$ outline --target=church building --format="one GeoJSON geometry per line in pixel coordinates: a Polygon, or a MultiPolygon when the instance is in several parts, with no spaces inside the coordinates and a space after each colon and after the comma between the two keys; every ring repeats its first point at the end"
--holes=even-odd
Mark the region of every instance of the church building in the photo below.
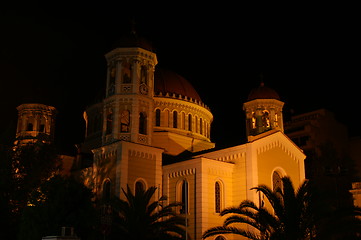
{"type": "MultiPolygon", "coordinates": [[[[250,91],[247,101],[238,109],[246,114],[247,143],[215,151],[215,144],[210,140],[213,114],[190,83],[180,75],[157,66],[157,56],[150,44],[135,35],[131,35],[121,39],[116,47],[105,55],[107,62],[107,77],[105,98],[100,102],[90,106],[83,112],[86,123],[86,135],[83,149],[93,154],[93,165],[84,171],[86,182],[94,191],[99,199],[106,198],[112,195],[124,198],[122,191],[128,184],[134,192],[137,188],[146,189],[151,186],[157,186],[156,198],[165,194],[168,198],[168,202],[179,201],[184,203],[184,207],[177,210],[187,216],[187,230],[193,240],[200,240],[203,232],[212,227],[221,225],[224,220],[218,215],[224,208],[237,205],[243,200],[248,199],[260,204],[263,198],[250,188],[262,184],[275,187],[281,184],[280,177],[290,176],[296,188],[305,179],[304,166],[305,156],[301,149],[284,134],[282,110],[283,104],[277,92],[263,84],[250,91]]],[[[216,239],[236,239],[235,236],[225,235],[216,239]]]]}

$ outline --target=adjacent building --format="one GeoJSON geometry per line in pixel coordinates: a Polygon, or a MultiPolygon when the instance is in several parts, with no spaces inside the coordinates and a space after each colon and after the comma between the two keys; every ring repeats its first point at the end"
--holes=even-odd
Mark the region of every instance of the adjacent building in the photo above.
{"type": "Polygon", "coordinates": [[[308,156],[305,160],[305,170],[306,178],[317,182],[325,193],[332,193],[332,197],[329,197],[327,201],[334,199],[333,205],[345,205],[352,204],[352,197],[354,205],[361,206],[361,151],[361,142],[359,137],[350,138],[348,128],[341,122],[336,117],[333,112],[326,109],[320,109],[313,111],[293,116],[290,121],[285,123],[285,132],[304,152],[308,156]]]}

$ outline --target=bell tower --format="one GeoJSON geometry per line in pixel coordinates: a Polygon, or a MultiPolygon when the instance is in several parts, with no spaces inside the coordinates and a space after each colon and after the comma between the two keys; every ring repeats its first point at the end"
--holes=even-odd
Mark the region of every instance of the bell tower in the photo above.
{"type": "Polygon", "coordinates": [[[15,145],[20,145],[37,141],[41,141],[48,144],[53,143],[54,139],[55,125],[55,119],[57,111],[56,111],[55,107],[42,104],[34,103],[29,103],[27,104],[22,104],[17,107],[18,113],[18,120],[15,145]]]}
{"type": "Polygon", "coordinates": [[[246,115],[246,130],[247,138],[249,142],[254,140],[258,138],[261,134],[273,130],[284,131],[283,124],[283,118],[282,111],[284,103],[281,101],[279,96],[277,92],[271,88],[265,86],[263,82],[261,82],[260,86],[252,90],[248,96],[247,101],[243,105],[243,109],[246,115]]]}
{"type": "Polygon", "coordinates": [[[121,140],[150,145],[152,140],[153,113],[154,105],[153,97],[154,87],[154,72],[157,61],[156,55],[152,50],[151,45],[143,39],[138,37],[133,30],[130,35],[122,38],[118,43],[117,47],[105,55],[107,63],[107,73],[106,96],[103,102],[103,127],[102,144],[108,144],[115,141],[121,140]]]}

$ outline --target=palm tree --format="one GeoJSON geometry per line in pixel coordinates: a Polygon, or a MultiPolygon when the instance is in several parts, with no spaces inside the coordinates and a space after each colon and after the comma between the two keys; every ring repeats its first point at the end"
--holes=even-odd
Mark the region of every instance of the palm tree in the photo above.
{"type": "Polygon", "coordinates": [[[299,240],[312,239],[314,228],[314,221],[310,205],[310,198],[309,183],[305,180],[295,192],[291,179],[287,176],[282,178],[282,187],[274,190],[265,185],[260,185],[252,189],[263,194],[268,201],[272,209],[268,208],[262,204],[259,206],[255,203],[249,200],[242,201],[239,207],[232,207],[224,209],[220,214],[222,216],[228,216],[225,220],[223,226],[213,227],[204,232],[203,237],[204,238],[221,234],[234,234],[243,236],[255,240],[299,240]]]}
{"type": "Polygon", "coordinates": [[[113,234],[120,239],[135,240],[161,240],[165,239],[174,240],[185,239],[186,234],[185,227],[185,218],[179,215],[175,212],[175,208],[181,206],[181,203],[171,203],[167,205],[164,205],[164,201],[168,198],[165,196],[160,197],[157,201],[150,202],[157,188],[155,187],[151,187],[146,190],[141,189],[136,191],[136,195],[132,193],[131,189],[127,185],[127,191],[122,190],[125,195],[126,200],[115,198],[113,202],[113,210],[116,216],[113,221],[113,234]]]}

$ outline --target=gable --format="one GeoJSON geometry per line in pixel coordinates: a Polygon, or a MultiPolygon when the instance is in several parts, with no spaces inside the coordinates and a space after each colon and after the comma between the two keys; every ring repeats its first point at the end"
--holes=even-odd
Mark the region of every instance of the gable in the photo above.
{"type": "Polygon", "coordinates": [[[304,167],[304,163],[305,155],[300,148],[299,148],[285,135],[281,132],[277,132],[253,142],[256,158],[252,160],[256,162],[258,179],[258,183],[266,184],[272,187],[272,175],[275,170],[278,170],[287,175],[290,176],[296,186],[302,182],[305,178],[304,167]]]}

